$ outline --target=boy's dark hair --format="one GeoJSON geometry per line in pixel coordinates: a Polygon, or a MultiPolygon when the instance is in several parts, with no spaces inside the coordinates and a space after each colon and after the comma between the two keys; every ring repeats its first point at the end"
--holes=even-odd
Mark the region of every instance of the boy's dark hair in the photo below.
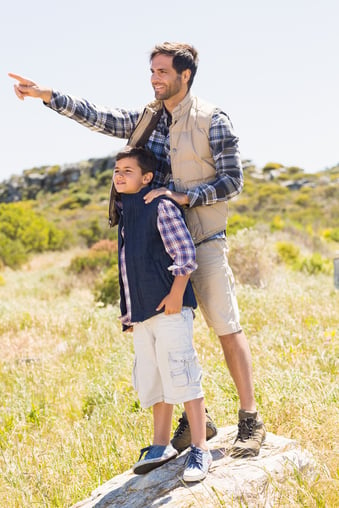
{"type": "Polygon", "coordinates": [[[184,70],[188,69],[192,72],[188,83],[188,89],[190,89],[192,85],[197,69],[198,63],[198,53],[196,49],[192,46],[188,44],[184,43],[168,42],[163,43],[155,46],[151,52],[150,57],[150,62],[157,55],[161,54],[173,57],[173,61],[172,65],[178,74],[182,74],[184,70]]]}
{"type": "Polygon", "coordinates": [[[155,173],[157,165],[157,160],[154,154],[149,150],[142,147],[135,147],[128,145],[121,150],[117,153],[116,157],[116,161],[126,158],[135,158],[138,164],[141,169],[142,175],[148,172],[155,173]]]}

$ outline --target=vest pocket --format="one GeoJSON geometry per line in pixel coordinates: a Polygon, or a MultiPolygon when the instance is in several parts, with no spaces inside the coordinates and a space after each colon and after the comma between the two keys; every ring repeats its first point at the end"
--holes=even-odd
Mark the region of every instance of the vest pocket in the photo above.
{"type": "Polygon", "coordinates": [[[200,383],[202,375],[202,371],[198,361],[196,352],[192,349],[184,351],[169,351],[169,365],[173,386],[178,387],[182,387],[190,385],[196,385],[200,383]]]}

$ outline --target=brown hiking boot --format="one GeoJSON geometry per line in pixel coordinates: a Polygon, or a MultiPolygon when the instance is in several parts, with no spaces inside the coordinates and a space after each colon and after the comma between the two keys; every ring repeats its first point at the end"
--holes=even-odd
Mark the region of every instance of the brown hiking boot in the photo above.
{"type": "MultiPolygon", "coordinates": [[[[187,448],[191,446],[191,434],[187,417],[186,412],[184,411],[181,418],[179,418],[179,424],[174,433],[174,435],[171,441],[172,446],[180,453],[187,448]]],[[[210,440],[217,435],[217,429],[206,409],[206,440],[210,440]]]]}
{"type": "Polygon", "coordinates": [[[238,434],[231,448],[230,456],[234,458],[240,458],[253,457],[259,455],[260,448],[266,437],[266,430],[263,422],[257,412],[250,412],[242,410],[239,410],[238,434]]]}

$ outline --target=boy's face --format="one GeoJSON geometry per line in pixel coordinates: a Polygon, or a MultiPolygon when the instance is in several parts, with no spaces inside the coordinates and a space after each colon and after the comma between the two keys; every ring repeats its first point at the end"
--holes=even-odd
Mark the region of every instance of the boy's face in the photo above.
{"type": "Polygon", "coordinates": [[[152,172],[148,172],[142,175],[142,171],[136,159],[132,157],[127,157],[117,161],[115,167],[113,175],[113,180],[116,190],[120,193],[131,194],[139,192],[143,188],[149,184],[153,176],[152,172]]]}

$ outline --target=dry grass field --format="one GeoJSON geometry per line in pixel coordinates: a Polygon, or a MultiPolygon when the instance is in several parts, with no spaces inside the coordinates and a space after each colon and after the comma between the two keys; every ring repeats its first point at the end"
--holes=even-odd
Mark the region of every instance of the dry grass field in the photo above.
{"type": "MultiPolygon", "coordinates": [[[[35,257],[20,271],[3,270],[0,292],[0,506],[9,508],[44,507],[67,507],[85,497],[102,482],[127,469],[137,460],[139,449],[149,443],[152,423],[150,411],[141,409],[130,381],[133,356],[132,338],[120,332],[117,308],[94,303],[90,280],[68,273],[65,269],[79,250],[44,254],[35,257]]],[[[248,248],[247,268],[255,265],[261,276],[259,285],[238,284],[238,296],[244,329],[249,339],[252,352],[257,403],[269,431],[295,439],[313,454],[318,464],[317,477],[311,480],[298,475],[288,481],[282,489],[278,506],[339,507],[338,430],[339,421],[338,366],[339,310],[339,292],[334,289],[332,275],[310,275],[290,270],[274,261],[271,245],[261,245],[253,252],[254,241],[248,248]]],[[[238,405],[236,391],[224,363],[218,339],[207,329],[198,311],[195,323],[195,341],[204,371],[204,384],[207,406],[218,426],[235,424],[238,405]]],[[[177,417],[182,408],[176,408],[177,417]]]]}

